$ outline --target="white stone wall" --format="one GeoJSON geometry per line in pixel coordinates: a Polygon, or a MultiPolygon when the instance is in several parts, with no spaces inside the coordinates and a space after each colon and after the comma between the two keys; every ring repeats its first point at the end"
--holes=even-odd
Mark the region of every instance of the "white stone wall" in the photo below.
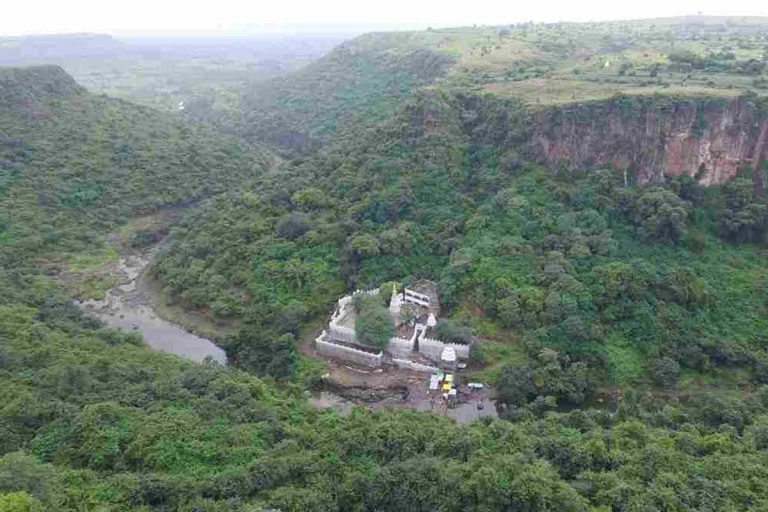
{"type": "Polygon", "coordinates": [[[388,341],[386,349],[391,355],[398,357],[409,357],[413,353],[414,345],[413,340],[408,340],[401,338],[397,337],[393,337],[388,341]]]}
{"type": "Polygon", "coordinates": [[[343,296],[338,300],[338,304],[329,321],[329,329],[328,338],[331,342],[334,340],[349,343],[356,343],[356,334],[354,329],[343,325],[341,321],[345,315],[349,314],[348,308],[351,308],[351,302],[354,296],[360,294],[371,296],[379,294],[379,288],[369,290],[355,290],[352,294],[343,296]]]}
{"type": "Polygon", "coordinates": [[[366,366],[377,367],[381,367],[383,356],[382,352],[372,353],[337,344],[327,340],[325,330],[316,340],[316,348],[319,353],[325,356],[337,358],[366,366]]]}
{"type": "Polygon", "coordinates": [[[409,341],[398,337],[394,337],[389,340],[387,347],[387,351],[394,356],[403,357],[410,357],[415,349],[415,344],[417,337],[421,334],[423,327],[419,324],[415,325],[413,333],[409,341]]]}
{"type": "Polygon", "coordinates": [[[366,295],[370,296],[379,294],[379,288],[369,290],[356,290],[352,293],[348,295],[343,296],[337,300],[337,308],[331,318],[340,317],[344,312],[347,306],[349,306],[354,296],[360,294],[366,295]]]}
{"type": "Polygon", "coordinates": [[[341,325],[335,321],[331,321],[329,324],[329,338],[333,340],[345,342],[350,343],[354,343],[356,340],[356,335],[355,330],[341,325]]]}
{"type": "Polygon", "coordinates": [[[376,295],[380,293],[379,287],[374,289],[368,290],[356,290],[350,295],[346,297],[350,297],[350,301],[352,296],[360,294],[371,296],[376,295]]]}
{"type": "Polygon", "coordinates": [[[412,361],[404,359],[392,358],[392,362],[399,367],[421,372],[428,373],[434,373],[440,370],[439,368],[432,366],[426,365],[412,361]]]}
{"type": "MultiPolygon", "coordinates": [[[[376,354],[343,345],[334,342],[351,343],[356,343],[356,334],[353,328],[342,325],[342,321],[345,315],[349,313],[348,308],[352,308],[351,301],[356,294],[374,295],[379,294],[379,288],[371,290],[357,290],[351,294],[341,297],[338,301],[338,306],[331,317],[328,332],[323,331],[322,335],[316,339],[317,352],[330,357],[334,357],[369,366],[380,367],[383,359],[383,351],[376,354]]],[[[439,361],[444,350],[449,347],[454,349],[458,359],[469,359],[470,345],[450,343],[424,336],[426,330],[422,325],[417,325],[410,340],[394,337],[388,341],[386,349],[387,353],[393,356],[392,360],[394,364],[419,371],[430,372],[438,371],[437,367],[417,363],[409,360],[414,350],[416,339],[419,339],[419,353],[435,361],[439,361]]],[[[406,289],[406,301],[430,303],[427,295],[406,289]]]]}
{"type": "Polygon", "coordinates": [[[450,347],[454,349],[458,358],[461,359],[468,359],[470,346],[462,344],[448,343],[423,336],[419,340],[419,352],[433,360],[439,361],[443,351],[445,348],[450,347]]]}

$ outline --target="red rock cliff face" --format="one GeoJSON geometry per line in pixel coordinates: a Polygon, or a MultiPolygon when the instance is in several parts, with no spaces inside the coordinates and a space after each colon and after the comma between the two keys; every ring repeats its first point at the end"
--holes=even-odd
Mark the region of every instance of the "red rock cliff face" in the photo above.
{"type": "Polygon", "coordinates": [[[635,173],[638,183],[663,181],[665,175],[693,175],[705,186],[730,180],[744,164],[757,168],[768,147],[768,119],[752,100],[741,98],[726,100],[688,100],[649,97],[645,98],[617,98],[612,101],[540,110],[534,116],[532,144],[534,153],[552,168],[600,168],[629,169],[635,173]]]}

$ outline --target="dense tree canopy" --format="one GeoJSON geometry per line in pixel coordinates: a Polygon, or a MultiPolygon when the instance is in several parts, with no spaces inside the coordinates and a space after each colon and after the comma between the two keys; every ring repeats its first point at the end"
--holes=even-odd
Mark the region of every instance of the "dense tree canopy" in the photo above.
{"type": "Polygon", "coordinates": [[[49,305],[69,303],[49,287],[2,273],[0,283],[7,292],[0,300],[3,345],[0,420],[0,502],[6,510],[82,510],[83,505],[112,510],[162,510],[249,511],[273,508],[289,511],[363,510],[575,510],[597,507],[633,509],[649,506],[687,510],[758,510],[766,506],[766,457],[768,389],[757,386],[749,398],[718,394],[695,398],[689,405],[653,399],[629,391],[607,411],[598,409],[552,412],[554,402],[545,396],[563,396],[581,389],[578,365],[551,351],[542,352],[531,369],[505,370],[503,379],[519,388],[514,399],[502,382],[499,393],[510,420],[485,420],[464,428],[429,413],[358,409],[345,418],[334,411],[313,411],[291,392],[233,368],[187,362],[172,356],[150,352],[133,336],[100,329],[74,310],[49,305]],[[542,396],[528,408],[520,408],[534,396],[542,396]]]}
{"type": "MultiPolygon", "coordinates": [[[[325,317],[333,300],[346,289],[368,289],[389,280],[428,278],[438,282],[442,311],[437,337],[466,342],[475,335],[482,358],[496,369],[487,376],[496,379],[503,364],[532,364],[545,348],[561,354],[563,371],[585,372],[604,383],[670,386],[682,378],[692,385],[710,371],[729,381],[744,371],[753,382],[761,378],[764,298],[751,290],[765,280],[759,248],[752,245],[723,245],[722,238],[731,239],[718,219],[731,219],[733,209],[749,203],[760,209],[765,202],[744,189],[749,181],[743,178],[705,190],[691,179],[673,178],[663,185],[636,186],[620,174],[605,170],[553,175],[535,164],[523,163],[510,169],[500,159],[509,153],[488,126],[504,115],[506,140],[513,140],[515,126],[525,134],[525,121],[511,116],[517,103],[464,97],[434,90],[417,96],[388,122],[363,125],[356,137],[341,138],[314,157],[287,163],[260,179],[253,189],[237,192],[208,203],[181,222],[154,270],[170,291],[191,305],[217,311],[217,304],[228,304],[227,313],[269,325],[288,304],[302,304],[309,316],[325,317]]],[[[579,384],[574,392],[557,391],[557,400],[583,402],[592,386],[579,384]]],[[[234,356],[246,345],[242,343],[231,347],[234,356]]],[[[755,224],[755,235],[766,229],[755,224]]]]}
{"type": "Polygon", "coordinates": [[[269,159],[267,151],[248,146],[235,138],[220,134],[205,126],[181,121],[148,108],[89,94],[59,68],[50,66],[18,70],[0,69],[0,194],[0,246],[3,258],[17,258],[15,264],[22,265],[24,259],[43,253],[74,251],[90,247],[111,228],[133,216],[162,208],[188,205],[228,189],[244,180],[254,178],[266,169],[269,159]]]}
{"type": "Polygon", "coordinates": [[[355,321],[355,329],[358,342],[375,349],[381,349],[385,347],[387,343],[394,335],[394,320],[387,309],[381,303],[379,296],[374,296],[366,300],[361,300],[357,306],[357,315],[355,321]]]}
{"type": "MultiPolygon", "coordinates": [[[[299,151],[301,157],[278,160],[232,136],[126,103],[90,95],[54,68],[0,72],[0,448],[0,511],[73,510],[247,512],[262,511],[404,511],[765,510],[768,506],[768,415],[765,241],[766,202],[746,169],[730,183],[703,189],[693,179],[673,178],[639,187],[631,175],[598,169],[550,171],[531,160],[529,112],[518,102],[473,93],[477,85],[537,78],[569,59],[566,27],[480,29],[481,46],[453,47],[476,36],[446,39],[444,34],[372,36],[342,47],[298,77],[270,83],[273,92],[245,99],[247,133],[299,151]],[[429,412],[356,408],[349,414],[311,408],[305,399],[321,372],[296,350],[309,321],[322,322],[341,293],[394,281],[408,284],[422,277],[438,282],[441,312],[436,332],[450,341],[473,341],[472,377],[495,385],[500,416],[461,426],[429,412]],[[220,340],[234,365],[197,364],[147,350],[138,334],[113,331],[81,313],[53,279],[72,267],[71,259],[100,257],[105,238],[127,218],[160,208],[192,206],[172,228],[152,270],[170,297],[216,321],[229,322],[234,332],[220,340]],[[526,45],[540,43],[544,62],[525,60],[500,70],[475,64],[503,45],[526,45]],[[414,89],[443,74],[449,62],[458,66],[450,93],[438,84],[412,95],[414,89]],[[447,52],[419,49],[419,37],[447,47],[447,52]]],[[[360,303],[358,332],[366,343],[377,347],[393,333],[383,295],[360,303]]],[[[590,47],[619,52],[633,44],[619,34],[599,32],[589,36],[590,47]]],[[[703,70],[727,61],[729,70],[752,73],[761,68],[727,53],[706,57],[703,70]]],[[[702,56],[683,51],[662,70],[702,67],[702,56]]],[[[147,228],[130,238],[137,248],[153,244],[166,234],[147,228]]],[[[642,64],[659,74],[659,62],[642,64]]]]}

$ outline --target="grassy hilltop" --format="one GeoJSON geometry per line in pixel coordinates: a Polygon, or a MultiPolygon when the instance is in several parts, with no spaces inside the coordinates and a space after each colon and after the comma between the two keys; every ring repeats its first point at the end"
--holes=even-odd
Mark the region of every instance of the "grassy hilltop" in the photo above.
{"type": "Polygon", "coordinates": [[[554,104],[602,99],[617,94],[674,94],[730,96],[750,89],[760,93],[766,92],[766,43],[764,37],[768,27],[768,19],[760,19],[748,24],[719,23],[702,18],[687,21],[674,19],[608,23],[560,24],[542,26],[500,27],[481,29],[438,30],[420,36],[424,44],[455,57],[455,62],[446,78],[447,83],[510,97],[516,97],[533,104],[554,104]]]}
{"type": "Polygon", "coordinates": [[[324,58],[299,71],[248,87],[242,99],[241,131],[249,137],[301,152],[313,150],[332,133],[353,131],[360,121],[386,118],[400,102],[418,89],[433,87],[473,94],[488,94],[518,100],[531,107],[557,105],[607,99],[617,94],[731,97],[746,93],[765,95],[768,90],[765,35],[768,31],[768,19],[753,19],[693,17],[627,22],[593,23],[526,24],[510,26],[449,28],[412,32],[367,34],[342,44],[324,58]]]}

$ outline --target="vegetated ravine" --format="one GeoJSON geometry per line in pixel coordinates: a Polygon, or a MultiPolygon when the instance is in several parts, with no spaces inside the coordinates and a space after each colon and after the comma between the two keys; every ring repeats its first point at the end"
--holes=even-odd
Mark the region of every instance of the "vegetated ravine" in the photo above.
{"type": "MultiPolygon", "coordinates": [[[[254,147],[195,124],[173,120],[123,102],[92,97],[49,69],[30,74],[1,73],[0,104],[0,404],[0,510],[232,511],[403,511],[765,510],[768,506],[768,373],[765,246],[768,210],[763,192],[764,114],[759,99],[618,98],[569,106],[533,108],[520,102],[429,87],[413,96],[412,80],[369,108],[381,117],[376,124],[344,115],[350,126],[334,139],[328,119],[349,103],[356,112],[367,105],[336,96],[329,109],[312,109],[321,146],[300,143],[304,155],[275,170],[254,147]],[[499,416],[460,426],[446,418],[414,411],[359,409],[347,416],[309,408],[304,394],[318,377],[317,365],[295,353],[304,328],[323,318],[335,297],[351,289],[423,276],[437,282],[449,334],[471,333],[483,340],[471,363],[498,389],[499,416]],[[224,343],[233,365],[197,364],[159,352],[149,352],[135,333],[111,330],[81,313],[54,283],[55,278],[105,261],[105,238],[135,216],[193,199],[202,201],[174,227],[153,271],[170,294],[200,311],[240,322],[241,329],[224,343]],[[588,405],[603,385],[618,390],[610,412],[588,405]]],[[[562,41],[562,27],[529,29],[562,41]]],[[[299,114],[286,132],[303,125],[295,102],[284,102],[299,114]]],[[[519,44],[493,32],[493,44],[519,44]]],[[[365,82],[357,82],[357,99],[366,100],[365,82]]],[[[133,243],[150,239],[152,233],[138,232],[133,243]]]]}

